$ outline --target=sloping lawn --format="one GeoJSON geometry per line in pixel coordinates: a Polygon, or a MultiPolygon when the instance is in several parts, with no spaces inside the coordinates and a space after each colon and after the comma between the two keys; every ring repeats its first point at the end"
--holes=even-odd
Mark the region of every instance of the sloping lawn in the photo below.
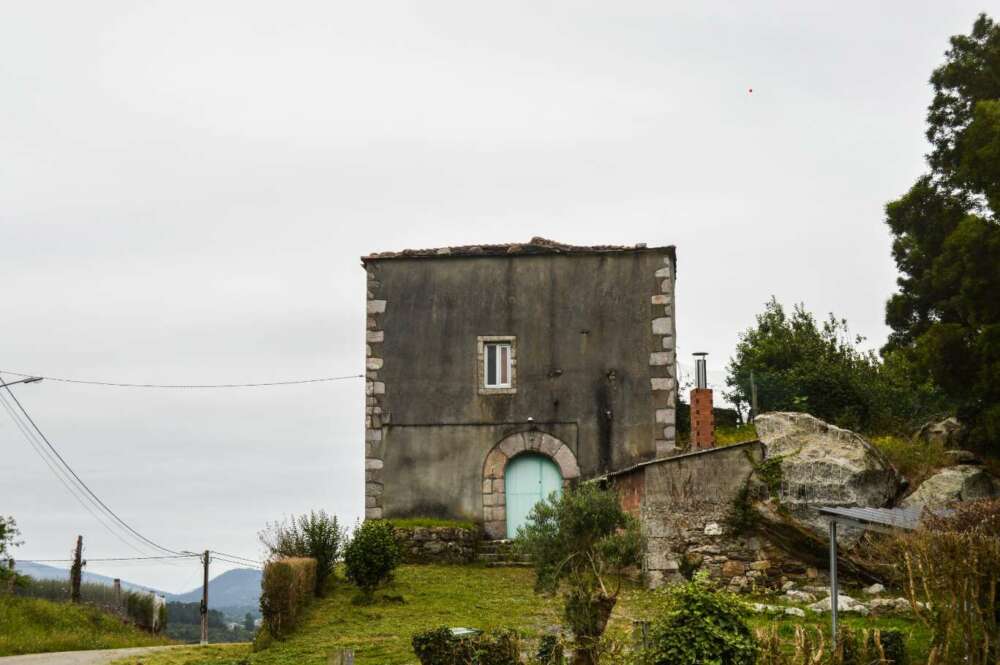
{"type": "Polygon", "coordinates": [[[116,648],[163,645],[172,643],[167,639],[155,636],[123,623],[119,618],[93,607],[6,595],[0,595],[0,656],[72,650],[107,649],[116,648]]]}
{"type": "MultiPolygon", "coordinates": [[[[377,603],[369,606],[352,605],[355,589],[340,581],[324,599],[316,601],[293,636],[254,654],[248,645],[231,645],[203,648],[193,647],[120,661],[117,665],[325,665],[330,651],[347,648],[354,649],[357,665],[399,665],[416,662],[409,641],[415,632],[442,625],[482,628],[510,626],[536,638],[560,623],[560,600],[533,594],[534,571],[522,568],[488,568],[477,565],[463,566],[401,566],[395,582],[379,594],[377,603]]],[[[654,618],[664,594],[634,587],[625,590],[613,615],[609,633],[622,640],[629,640],[633,620],[654,618]]],[[[875,621],[844,617],[848,625],[885,628],[898,627],[908,631],[915,627],[909,621],[882,619],[875,621]]],[[[811,616],[806,619],[781,620],[782,632],[791,635],[795,622],[828,628],[828,616],[811,616]]],[[[926,643],[926,634],[917,630],[916,643],[926,643]]],[[[754,618],[754,626],[770,623],[767,618],[754,618]]]]}

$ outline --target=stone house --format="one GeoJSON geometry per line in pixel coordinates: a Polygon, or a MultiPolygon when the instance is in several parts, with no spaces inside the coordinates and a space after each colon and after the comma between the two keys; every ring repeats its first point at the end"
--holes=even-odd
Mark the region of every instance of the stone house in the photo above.
{"type": "Polygon", "coordinates": [[[676,453],[675,247],[619,246],[577,247],[536,238],[525,244],[486,245],[372,254],[361,259],[367,273],[365,495],[367,518],[431,516],[479,522],[490,539],[512,537],[536,501],[582,479],[597,478],[676,453]]]}

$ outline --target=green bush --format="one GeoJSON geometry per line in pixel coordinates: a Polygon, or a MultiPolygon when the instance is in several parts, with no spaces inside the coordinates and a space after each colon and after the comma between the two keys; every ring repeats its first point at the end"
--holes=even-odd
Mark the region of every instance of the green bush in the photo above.
{"type": "Polygon", "coordinates": [[[914,488],[941,468],[953,464],[943,443],[939,441],[933,442],[925,442],[913,438],[888,435],[879,437],[872,437],[871,442],[910,483],[910,487],[914,488]]]}
{"type": "Polygon", "coordinates": [[[541,638],[537,655],[537,659],[540,665],[562,665],[564,662],[564,648],[562,642],[558,636],[554,635],[546,635],[541,638]]]}
{"type": "Polygon", "coordinates": [[[747,610],[738,598],[730,594],[713,589],[704,574],[698,574],[692,581],[676,585],[669,590],[667,610],[652,626],[646,660],[651,665],[754,665],[758,652],[756,641],[745,620],[747,610]]]}
{"type": "Polygon", "coordinates": [[[413,635],[411,642],[415,653],[422,665],[521,665],[519,635],[513,630],[504,629],[472,636],[455,637],[448,627],[441,627],[413,635]]]}
{"type": "Polygon", "coordinates": [[[154,620],[154,599],[152,595],[147,593],[124,592],[124,608],[126,616],[137,626],[149,630],[153,630],[154,620]]]}
{"type": "Polygon", "coordinates": [[[343,545],[346,540],[345,530],[341,528],[336,517],[328,515],[323,509],[298,516],[293,516],[286,521],[271,523],[259,534],[259,538],[272,557],[283,558],[311,558],[316,560],[315,595],[322,596],[326,587],[328,579],[333,576],[336,564],[341,557],[343,545]]]}
{"type": "Polygon", "coordinates": [[[302,611],[314,595],[316,572],[316,560],[309,558],[288,558],[268,562],[264,567],[260,604],[263,624],[270,636],[279,639],[285,637],[293,630],[299,619],[302,611]]]}
{"type": "Polygon", "coordinates": [[[391,578],[395,568],[399,565],[401,556],[395,539],[392,524],[383,520],[368,520],[359,527],[345,550],[346,578],[358,586],[367,601],[371,601],[376,588],[391,578]]]}

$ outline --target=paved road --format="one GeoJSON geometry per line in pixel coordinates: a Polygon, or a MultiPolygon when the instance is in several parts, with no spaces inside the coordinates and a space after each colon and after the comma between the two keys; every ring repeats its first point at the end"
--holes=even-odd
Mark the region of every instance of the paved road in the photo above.
{"type": "Polygon", "coordinates": [[[75,651],[35,654],[16,656],[0,657],[0,665],[105,665],[114,660],[130,656],[143,654],[158,650],[176,648],[171,646],[164,647],[150,647],[104,650],[75,651]]]}

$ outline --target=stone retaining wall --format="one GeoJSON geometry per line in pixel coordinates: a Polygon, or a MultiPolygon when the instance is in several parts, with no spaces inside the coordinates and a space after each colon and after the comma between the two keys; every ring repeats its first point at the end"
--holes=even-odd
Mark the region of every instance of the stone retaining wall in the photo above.
{"type": "Polygon", "coordinates": [[[736,497],[753,471],[754,463],[762,458],[762,447],[759,441],[690,453],[648,463],[615,475],[611,480],[622,495],[623,506],[634,514],[637,496],[641,498],[638,515],[648,542],[643,571],[652,587],[681,579],[684,573],[700,569],[707,570],[711,576],[724,582],[733,590],[749,590],[755,587],[779,587],[788,578],[819,577],[818,571],[788,557],[777,547],[757,536],[732,533],[727,526],[726,519],[736,497]]]}
{"type": "Polygon", "coordinates": [[[476,559],[481,533],[477,530],[454,527],[395,527],[395,537],[405,563],[473,563],[476,559]]]}

